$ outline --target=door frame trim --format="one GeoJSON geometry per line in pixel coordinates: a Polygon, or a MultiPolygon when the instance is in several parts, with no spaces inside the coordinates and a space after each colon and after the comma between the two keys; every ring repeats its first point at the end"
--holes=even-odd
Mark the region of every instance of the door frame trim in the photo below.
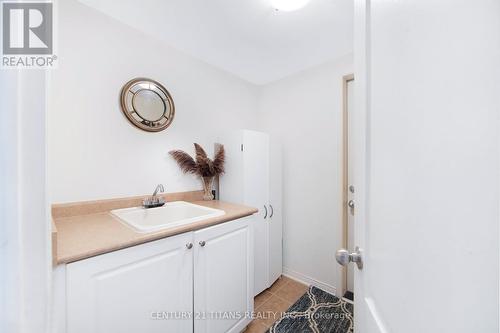
{"type": "MultiPolygon", "coordinates": [[[[343,75],[342,80],[342,167],[341,165],[342,172],[342,243],[342,247],[347,249],[348,237],[348,211],[347,207],[348,195],[348,155],[349,157],[348,144],[349,134],[348,130],[349,126],[348,117],[348,105],[347,101],[348,95],[348,84],[350,81],[354,81],[354,73],[343,75]]],[[[339,291],[339,298],[343,297],[347,289],[347,266],[341,266],[341,279],[339,291]]]]}

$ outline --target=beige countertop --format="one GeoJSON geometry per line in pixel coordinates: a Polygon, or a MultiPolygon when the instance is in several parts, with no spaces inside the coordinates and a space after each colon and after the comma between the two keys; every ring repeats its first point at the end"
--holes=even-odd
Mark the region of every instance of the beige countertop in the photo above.
{"type": "MultiPolygon", "coordinates": [[[[185,200],[204,206],[224,210],[226,214],[221,216],[200,221],[187,225],[166,230],[147,233],[139,233],[123,223],[109,213],[111,209],[97,212],[87,211],[83,215],[62,214],[53,208],[53,231],[52,235],[54,264],[64,264],[151,241],[182,233],[196,230],[254,214],[259,210],[251,207],[219,201],[185,200]]],[[[66,211],[68,207],[63,207],[66,211]]],[[[198,199],[196,196],[191,198],[198,199]]]]}

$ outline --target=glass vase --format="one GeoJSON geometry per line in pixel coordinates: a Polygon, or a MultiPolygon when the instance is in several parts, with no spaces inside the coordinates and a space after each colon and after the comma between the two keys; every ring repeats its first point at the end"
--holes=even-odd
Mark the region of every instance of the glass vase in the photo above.
{"type": "Polygon", "coordinates": [[[214,177],[202,177],[203,188],[204,190],[203,200],[209,201],[214,199],[212,192],[213,187],[214,177]]]}

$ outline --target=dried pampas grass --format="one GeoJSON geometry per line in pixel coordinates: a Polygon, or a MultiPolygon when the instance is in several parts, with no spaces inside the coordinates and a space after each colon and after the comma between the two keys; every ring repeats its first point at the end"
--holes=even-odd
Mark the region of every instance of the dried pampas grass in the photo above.
{"type": "Polygon", "coordinates": [[[198,172],[198,167],[196,163],[191,156],[183,151],[179,150],[173,150],[175,151],[170,151],[169,153],[177,162],[182,171],[185,173],[197,174],[198,172]]]}
{"type": "Polygon", "coordinates": [[[220,144],[216,144],[216,150],[214,160],[211,160],[207,155],[204,149],[198,144],[194,142],[195,152],[195,158],[192,157],[184,151],[178,150],[170,151],[169,153],[176,161],[183,172],[198,175],[201,177],[213,177],[224,173],[224,169],[225,155],[224,146],[220,144]]]}
{"type": "Polygon", "coordinates": [[[219,175],[224,173],[225,171],[224,167],[225,161],[225,153],[224,146],[221,144],[217,143],[216,145],[216,149],[213,164],[215,171],[215,173],[219,175]]]}

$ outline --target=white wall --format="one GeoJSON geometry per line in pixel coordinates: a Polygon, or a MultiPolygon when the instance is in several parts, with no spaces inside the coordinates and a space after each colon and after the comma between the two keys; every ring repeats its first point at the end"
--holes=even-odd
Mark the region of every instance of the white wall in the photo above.
{"type": "Polygon", "coordinates": [[[335,251],[341,247],[342,235],[341,223],[342,181],[341,167],[342,129],[342,76],[352,72],[352,54],[339,59],[265,86],[261,89],[259,101],[260,121],[259,127],[283,143],[283,174],[284,262],[285,272],[306,280],[319,282],[319,285],[331,290],[338,286],[340,281],[340,268],[334,258],[335,251]]]}
{"type": "Polygon", "coordinates": [[[0,87],[3,95],[0,101],[0,186],[1,190],[0,195],[0,332],[19,331],[20,313],[20,277],[19,227],[17,223],[18,213],[16,205],[17,189],[17,126],[11,126],[17,123],[17,110],[18,106],[17,91],[17,71],[8,71],[0,75],[0,87]]]}
{"type": "Polygon", "coordinates": [[[195,178],[181,174],[177,166],[167,154],[169,150],[178,148],[192,151],[192,142],[197,141],[210,148],[218,131],[227,129],[252,128],[266,131],[282,141],[284,149],[284,265],[288,269],[321,282],[332,289],[339,284],[339,268],[333,258],[333,253],[341,245],[341,175],[340,171],[342,75],[352,72],[350,56],[319,66],[269,85],[257,87],[191,57],[74,0],[59,2],[59,68],[51,72],[49,123],[50,202],[67,202],[147,194],[159,183],[165,184],[168,192],[200,189],[201,185],[195,178]],[[176,106],[176,118],[168,129],[159,133],[147,133],[133,127],[120,112],[118,100],[121,87],[127,80],[138,76],[150,77],[163,83],[172,95],[176,106]]]}
{"type": "Polygon", "coordinates": [[[0,332],[45,332],[49,324],[50,269],[51,265],[50,255],[49,226],[46,189],[46,82],[45,72],[40,70],[6,71],[0,77],[1,96],[0,101],[0,152],[0,203],[0,332]]]}
{"type": "Polygon", "coordinates": [[[167,153],[174,148],[192,151],[192,142],[199,142],[207,148],[211,148],[218,131],[229,128],[251,128],[255,126],[256,96],[257,87],[191,57],[73,0],[59,1],[59,67],[52,72],[50,98],[49,129],[50,189],[52,202],[66,202],[138,195],[152,192],[157,183],[164,183],[167,192],[201,189],[201,184],[195,178],[181,174],[177,166],[167,153]],[[171,126],[161,133],[146,133],[132,126],[123,116],[119,107],[119,95],[121,87],[129,80],[139,76],[150,77],[164,84],[173,97],[176,108],[176,116],[171,126]]]}

